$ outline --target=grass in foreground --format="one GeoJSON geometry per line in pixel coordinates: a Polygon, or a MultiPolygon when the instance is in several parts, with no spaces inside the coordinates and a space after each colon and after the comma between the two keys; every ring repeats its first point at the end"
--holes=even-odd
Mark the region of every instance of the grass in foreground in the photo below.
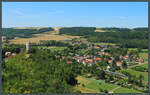
{"type": "Polygon", "coordinates": [[[83,93],[90,93],[92,91],[93,92],[94,90],[94,93],[100,93],[100,88],[104,90],[108,90],[109,91],[117,87],[117,85],[105,83],[105,81],[103,80],[96,80],[93,78],[86,78],[82,76],[78,76],[77,78],[79,84],[80,82],[80,85],[76,86],[76,89],[81,91],[83,93]],[[88,92],[85,92],[85,90],[88,90],[88,92]],[[101,82],[101,85],[98,84],[101,82]],[[83,86],[84,83],[85,86],[83,86]]]}
{"type": "Polygon", "coordinates": [[[142,93],[136,90],[127,88],[121,87],[117,89],[113,92],[116,93],[142,93]]]}

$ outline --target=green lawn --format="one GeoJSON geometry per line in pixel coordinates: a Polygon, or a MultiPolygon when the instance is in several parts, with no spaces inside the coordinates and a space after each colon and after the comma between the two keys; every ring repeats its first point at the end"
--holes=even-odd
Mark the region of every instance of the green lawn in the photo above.
{"type": "Polygon", "coordinates": [[[142,93],[136,90],[131,89],[122,87],[119,88],[114,91],[114,93],[142,93]]]}
{"type": "Polygon", "coordinates": [[[142,49],[142,52],[148,53],[148,49],[142,49]]]}
{"type": "Polygon", "coordinates": [[[92,81],[86,85],[87,88],[97,90],[99,91],[101,89],[110,91],[111,90],[117,87],[117,85],[105,83],[105,81],[103,80],[98,80],[100,81],[97,80],[93,81],[95,80],[92,81]],[[101,82],[101,85],[99,85],[99,82],[101,82]]]}
{"type": "Polygon", "coordinates": [[[148,69],[148,64],[141,64],[140,66],[148,69]]]}
{"type": "Polygon", "coordinates": [[[146,61],[148,61],[148,53],[144,53],[146,52],[143,53],[139,53],[140,58],[141,57],[146,61]]]}
{"type": "MultiPolygon", "coordinates": [[[[148,53],[148,49],[142,49],[142,52],[147,53],[148,53]]],[[[139,50],[136,48],[128,48],[128,50],[139,50]]]]}
{"type": "Polygon", "coordinates": [[[129,51],[133,50],[137,50],[137,48],[128,48],[129,51]]]}
{"type": "Polygon", "coordinates": [[[95,91],[95,93],[100,91],[100,88],[104,90],[108,90],[109,91],[117,87],[117,85],[105,83],[105,81],[103,80],[97,80],[94,78],[87,78],[82,76],[78,76],[78,78],[77,79],[80,84],[79,88],[80,87],[81,89],[83,83],[85,86],[85,87],[83,88],[88,89],[95,91]],[[101,85],[99,85],[99,82],[101,82],[101,85]]]}

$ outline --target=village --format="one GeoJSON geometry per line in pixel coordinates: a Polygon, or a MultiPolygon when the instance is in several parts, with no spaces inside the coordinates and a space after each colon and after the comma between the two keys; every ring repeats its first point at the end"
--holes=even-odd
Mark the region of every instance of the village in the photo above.
{"type": "MultiPolygon", "coordinates": [[[[93,49],[97,50],[95,51],[94,52],[94,53],[90,55],[91,54],[78,55],[80,54],[73,54],[74,56],[73,55],[72,57],[72,53],[68,53],[70,54],[66,57],[63,57],[60,59],[65,60],[66,60],[66,63],[71,63],[73,62],[68,60],[67,62],[67,59],[74,59],[79,63],[81,63],[85,65],[91,66],[93,64],[97,64],[99,62],[103,62],[101,61],[108,60],[106,61],[108,62],[104,64],[110,64],[111,65],[113,61],[115,60],[116,62],[116,65],[121,68],[122,68],[122,64],[123,60],[128,63],[126,64],[129,65],[133,65],[131,64],[134,60],[134,63],[138,64],[139,63],[144,63],[144,59],[137,56],[138,55],[130,56],[129,57],[129,52],[127,52],[127,54],[123,56],[124,55],[116,55],[119,56],[119,60],[118,58],[117,61],[115,59],[115,56],[111,55],[107,50],[111,49],[110,48],[118,49],[121,47],[117,46],[105,45],[101,45],[89,44],[88,42],[87,47],[87,51],[91,51],[93,49]],[[105,57],[103,60],[103,56],[107,56],[107,59],[105,57]]],[[[107,68],[107,69],[111,68],[111,66],[108,65],[107,68]]],[[[78,42],[77,44],[79,44],[78,42]]],[[[75,45],[74,43],[73,45],[75,45]]]]}
{"type": "MultiPolygon", "coordinates": [[[[120,58],[116,60],[114,55],[111,54],[107,51],[111,49],[110,48],[118,49],[120,48],[119,46],[103,45],[98,45],[87,43],[86,42],[87,48],[86,52],[87,51],[92,51],[92,49],[93,49],[97,50],[95,51],[91,54],[86,54],[88,53],[84,54],[80,55],[81,54],[74,54],[71,52],[69,52],[67,56],[61,56],[61,58],[58,54],[57,58],[59,57],[60,59],[65,60],[67,64],[69,64],[74,63],[69,59],[73,59],[77,61],[78,63],[90,66],[93,64],[97,64],[99,62],[104,62],[102,61],[107,60],[106,63],[102,63],[104,64],[108,64],[107,69],[108,70],[113,67],[111,66],[114,60],[117,67],[122,68],[122,64],[124,60],[129,66],[132,65],[138,64],[140,63],[144,63],[144,59],[137,56],[138,55],[130,56],[129,57],[129,52],[127,52],[127,54],[123,56],[124,55],[116,55],[120,58]],[[134,62],[136,64],[131,64],[134,62]],[[105,55],[105,59],[104,57],[105,55]]],[[[5,62],[9,61],[8,60],[8,58],[10,58],[14,56],[16,56],[17,53],[15,52],[6,51],[5,54],[5,62]]],[[[29,52],[32,46],[32,43],[27,42],[26,45],[26,51],[29,52]]],[[[81,40],[80,42],[72,41],[68,42],[68,39],[67,42],[72,45],[81,44],[81,40]]],[[[81,48],[80,52],[82,50],[81,48]]]]}

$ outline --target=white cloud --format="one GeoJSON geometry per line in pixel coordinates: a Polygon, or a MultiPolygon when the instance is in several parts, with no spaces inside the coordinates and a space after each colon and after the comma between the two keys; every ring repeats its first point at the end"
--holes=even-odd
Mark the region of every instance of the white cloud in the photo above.
{"type": "Polygon", "coordinates": [[[39,14],[36,14],[26,13],[19,9],[15,9],[11,11],[16,17],[21,18],[25,18],[23,19],[28,18],[33,18],[40,17],[39,14]]]}

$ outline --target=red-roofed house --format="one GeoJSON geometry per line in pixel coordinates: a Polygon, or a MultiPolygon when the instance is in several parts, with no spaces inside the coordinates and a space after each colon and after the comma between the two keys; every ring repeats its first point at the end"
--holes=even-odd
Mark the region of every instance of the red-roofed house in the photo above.
{"type": "Polygon", "coordinates": [[[93,59],[86,59],[86,61],[85,59],[86,63],[92,63],[93,61],[93,59]]]}
{"type": "Polygon", "coordinates": [[[108,60],[108,63],[112,64],[113,60],[108,60]]]}
{"type": "Polygon", "coordinates": [[[71,64],[73,62],[71,61],[66,61],[67,64],[71,64]]]}
{"type": "Polygon", "coordinates": [[[99,47],[98,46],[94,46],[94,48],[99,49],[99,47]]]}
{"type": "Polygon", "coordinates": [[[101,58],[97,57],[95,57],[95,60],[101,62],[103,60],[101,58]]]}
{"type": "Polygon", "coordinates": [[[122,66],[122,62],[116,62],[116,65],[120,67],[122,66]]]}
{"type": "Polygon", "coordinates": [[[143,63],[144,61],[141,57],[140,59],[139,57],[138,62],[143,63]]]}

